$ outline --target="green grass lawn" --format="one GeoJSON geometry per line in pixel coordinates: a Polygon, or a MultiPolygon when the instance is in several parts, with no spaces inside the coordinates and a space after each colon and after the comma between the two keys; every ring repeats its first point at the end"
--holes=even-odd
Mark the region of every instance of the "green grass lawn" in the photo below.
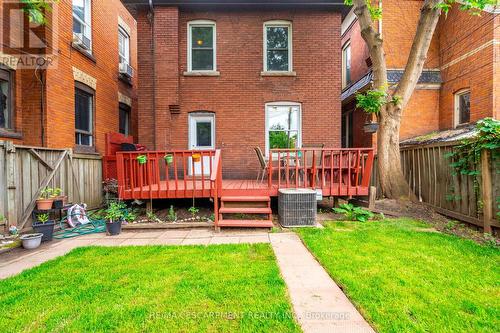
{"type": "Polygon", "coordinates": [[[424,231],[428,226],[423,223],[401,219],[367,223],[351,222],[334,222],[327,224],[325,229],[303,229],[297,230],[305,243],[348,296],[379,332],[498,332],[500,325],[500,250],[479,245],[471,241],[452,236],[424,231]]]}
{"type": "Polygon", "coordinates": [[[79,248],[64,256],[0,282],[0,332],[62,331],[67,332],[102,332],[106,331],[129,332],[300,332],[299,328],[292,316],[292,310],[272,250],[268,244],[253,245],[227,245],[203,247],[163,247],[159,246],[110,248],[104,247],[79,248]]]}

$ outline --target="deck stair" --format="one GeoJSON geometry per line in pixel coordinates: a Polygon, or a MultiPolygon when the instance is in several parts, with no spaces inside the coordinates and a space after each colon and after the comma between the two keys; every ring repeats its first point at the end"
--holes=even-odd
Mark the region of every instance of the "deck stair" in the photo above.
{"type": "Polygon", "coordinates": [[[255,227],[269,228],[273,227],[272,216],[272,212],[270,204],[270,196],[221,196],[221,205],[219,209],[219,214],[218,227],[248,227],[257,228],[255,227]]]}

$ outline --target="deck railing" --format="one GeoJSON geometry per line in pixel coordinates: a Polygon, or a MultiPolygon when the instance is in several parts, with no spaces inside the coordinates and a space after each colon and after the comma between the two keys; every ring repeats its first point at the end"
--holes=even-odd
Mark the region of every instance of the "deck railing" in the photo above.
{"type": "Polygon", "coordinates": [[[214,211],[214,223],[216,227],[218,226],[219,216],[218,211],[219,213],[219,198],[222,191],[222,165],[221,150],[217,148],[215,154],[212,171],[210,177],[211,185],[214,189],[213,193],[214,211]]]}
{"type": "Polygon", "coordinates": [[[369,186],[374,157],[374,152],[372,148],[360,149],[307,148],[302,149],[272,149],[269,154],[270,158],[268,173],[268,185],[280,188],[305,188],[322,189],[330,195],[348,196],[357,195],[366,195],[369,186]]]}
{"type": "Polygon", "coordinates": [[[151,151],[117,152],[117,176],[119,197],[123,199],[185,198],[193,196],[212,197],[215,183],[210,180],[214,169],[214,161],[216,157],[216,150],[173,150],[171,151],[151,151]]]}

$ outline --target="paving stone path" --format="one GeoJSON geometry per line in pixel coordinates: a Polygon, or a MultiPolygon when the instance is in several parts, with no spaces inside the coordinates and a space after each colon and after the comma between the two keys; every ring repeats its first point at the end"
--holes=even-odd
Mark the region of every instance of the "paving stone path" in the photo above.
{"type": "Polygon", "coordinates": [[[348,299],[304,246],[297,235],[293,233],[278,233],[272,234],[259,230],[225,230],[220,233],[205,229],[186,230],[125,231],[118,236],[108,237],[104,234],[92,234],[76,238],[50,242],[33,251],[18,249],[0,255],[0,280],[9,277],[47,261],[63,255],[75,248],[83,246],[117,246],[140,245],[201,245],[251,243],[271,243],[282,275],[287,285],[295,313],[304,333],[329,332],[333,333],[348,332],[374,332],[348,299]]]}

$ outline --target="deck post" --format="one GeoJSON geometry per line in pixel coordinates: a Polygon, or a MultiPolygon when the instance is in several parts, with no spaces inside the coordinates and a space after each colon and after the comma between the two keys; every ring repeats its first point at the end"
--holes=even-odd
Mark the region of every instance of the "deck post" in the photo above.
{"type": "Polygon", "coordinates": [[[481,165],[482,187],[483,215],[483,223],[484,233],[492,233],[491,222],[493,213],[492,200],[493,202],[492,187],[492,182],[491,177],[489,151],[485,149],[481,153],[481,165]]]}

